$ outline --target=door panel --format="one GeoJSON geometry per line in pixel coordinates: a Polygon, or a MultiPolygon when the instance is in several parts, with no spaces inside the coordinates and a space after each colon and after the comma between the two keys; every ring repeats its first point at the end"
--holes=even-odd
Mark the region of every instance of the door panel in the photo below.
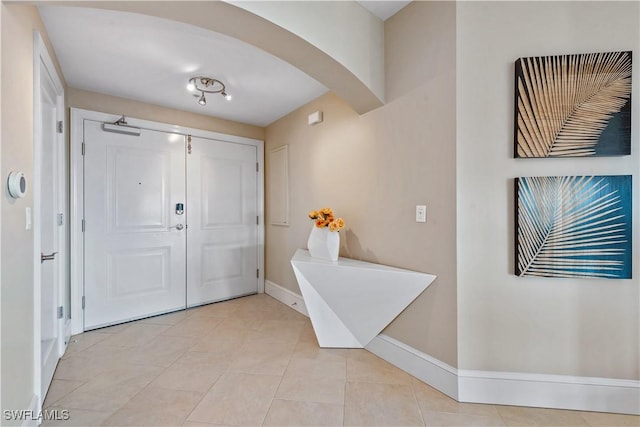
{"type": "Polygon", "coordinates": [[[258,281],[256,274],[258,266],[257,179],[256,165],[257,151],[255,146],[192,137],[191,152],[187,157],[188,167],[188,210],[187,305],[192,306],[231,298],[257,292],[258,281]]]}
{"type": "Polygon", "coordinates": [[[104,132],[99,122],[85,120],[84,127],[86,147],[84,160],[85,198],[85,330],[178,309],[185,307],[186,281],[186,232],[174,227],[184,222],[183,217],[175,213],[175,204],[185,202],[185,169],[184,136],[144,129],[140,136],[104,132]]]}
{"type": "Polygon", "coordinates": [[[107,147],[107,173],[111,180],[107,183],[108,215],[108,227],[111,232],[139,232],[155,230],[159,231],[168,227],[166,211],[167,201],[167,189],[170,184],[170,152],[157,152],[153,150],[146,150],[116,147],[107,147]]]}
{"type": "Polygon", "coordinates": [[[107,255],[107,286],[110,297],[115,300],[122,300],[134,296],[146,297],[149,293],[165,292],[169,290],[171,246],[148,248],[148,247],[107,255]]]}
{"type": "Polygon", "coordinates": [[[223,226],[235,226],[242,227],[243,221],[243,198],[241,197],[243,188],[243,164],[239,161],[227,162],[223,159],[217,159],[210,156],[202,156],[200,160],[201,164],[201,175],[200,179],[202,198],[202,228],[210,230],[223,226]]]}

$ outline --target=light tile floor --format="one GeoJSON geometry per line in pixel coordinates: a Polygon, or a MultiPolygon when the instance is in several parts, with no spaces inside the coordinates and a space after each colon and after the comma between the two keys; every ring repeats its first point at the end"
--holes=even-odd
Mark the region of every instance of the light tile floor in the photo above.
{"type": "Polygon", "coordinates": [[[572,411],[458,403],[365,350],[319,349],[309,319],[266,295],[262,294],[142,320],[86,333],[74,337],[58,366],[44,405],[47,410],[69,410],[68,421],[45,421],[43,425],[108,426],[209,426],[213,425],[246,426],[533,426],[640,426],[640,417],[572,411]]]}

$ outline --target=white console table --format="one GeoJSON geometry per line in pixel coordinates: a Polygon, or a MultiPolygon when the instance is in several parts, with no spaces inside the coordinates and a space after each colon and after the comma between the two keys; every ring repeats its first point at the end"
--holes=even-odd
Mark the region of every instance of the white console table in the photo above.
{"type": "Polygon", "coordinates": [[[299,249],[290,260],[320,346],[321,347],[363,348],[376,336],[401,312],[435,280],[436,276],[382,265],[344,258],[340,258],[335,262],[310,257],[308,250],[299,249]]]}

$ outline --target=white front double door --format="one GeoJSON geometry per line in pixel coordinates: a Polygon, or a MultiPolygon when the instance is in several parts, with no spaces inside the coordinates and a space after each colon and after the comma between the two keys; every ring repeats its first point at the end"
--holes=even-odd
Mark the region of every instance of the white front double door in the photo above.
{"type": "Polygon", "coordinates": [[[85,231],[84,326],[86,330],[257,292],[258,246],[257,147],[250,145],[192,137],[188,154],[186,149],[187,137],[178,134],[142,129],[140,136],[103,131],[101,122],[84,120],[84,205],[85,231]]]}

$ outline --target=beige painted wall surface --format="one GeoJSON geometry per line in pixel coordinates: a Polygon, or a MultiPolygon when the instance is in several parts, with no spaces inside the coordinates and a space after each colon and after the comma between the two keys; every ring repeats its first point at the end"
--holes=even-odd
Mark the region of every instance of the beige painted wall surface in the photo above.
{"type": "Polygon", "coordinates": [[[632,103],[632,155],[621,157],[578,159],[513,159],[513,133],[514,61],[520,57],[627,50],[632,50],[636,59],[640,51],[640,2],[469,2],[459,4],[457,12],[457,78],[458,276],[459,368],[464,369],[540,373],[640,380],[640,300],[639,231],[640,145],[639,141],[640,73],[634,69],[632,103]],[[633,174],[633,280],[597,280],[517,278],[513,273],[513,235],[514,231],[513,178],[520,176],[633,174]]]}
{"type": "Polygon", "coordinates": [[[68,106],[78,108],[114,114],[123,114],[131,117],[166,123],[232,135],[264,140],[264,128],[260,127],[199,114],[173,109],[136,101],[73,88],[69,88],[67,92],[68,106]]]}
{"type": "Polygon", "coordinates": [[[1,168],[0,176],[4,182],[10,171],[19,170],[26,174],[28,184],[27,197],[16,200],[9,197],[5,185],[2,190],[1,207],[2,230],[1,241],[2,269],[1,274],[2,295],[1,306],[1,364],[2,409],[27,409],[33,395],[34,334],[33,329],[33,273],[34,263],[32,231],[25,231],[25,208],[33,206],[33,29],[39,29],[51,53],[53,53],[36,7],[2,4],[2,36],[1,57],[2,61],[1,168]]]}
{"type": "Polygon", "coordinates": [[[384,331],[388,335],[454,366],[457,362],[456,340],[455,191],[455,3],[415,2],[388,21],[385,29],[386,45],[403,46],[402,38],[422,37],[426,43],[407,43],[408,49],[396,52],[392,59],[405,65],[391,67],[387,64],[387,79],[402,78],[413,65],[422,67],[425,79],[413,88],[397,88],[394,101],[361,117],[334,94],[327,94],[266,128],[266,150],[289,144],[290,227],[267,225],[266,278],[295,292],[300,293],[289,262],[296,249],[305,247],[312,224],[307,218],[308,211],[330,205],[346,222],[346,229],[341,234],[341,255],[439,275],[438,279],[384,331]],[[422,225],[415,222],[415,204],[427,204],[428,222],[422,225]],[[307,125],[307,115],[317,110],[324,111],[324,123],[312,127],[307,125]],[[448,56],[439,57],[436,70],[421,58],[441,50],[448,52],[448,56]]]}

